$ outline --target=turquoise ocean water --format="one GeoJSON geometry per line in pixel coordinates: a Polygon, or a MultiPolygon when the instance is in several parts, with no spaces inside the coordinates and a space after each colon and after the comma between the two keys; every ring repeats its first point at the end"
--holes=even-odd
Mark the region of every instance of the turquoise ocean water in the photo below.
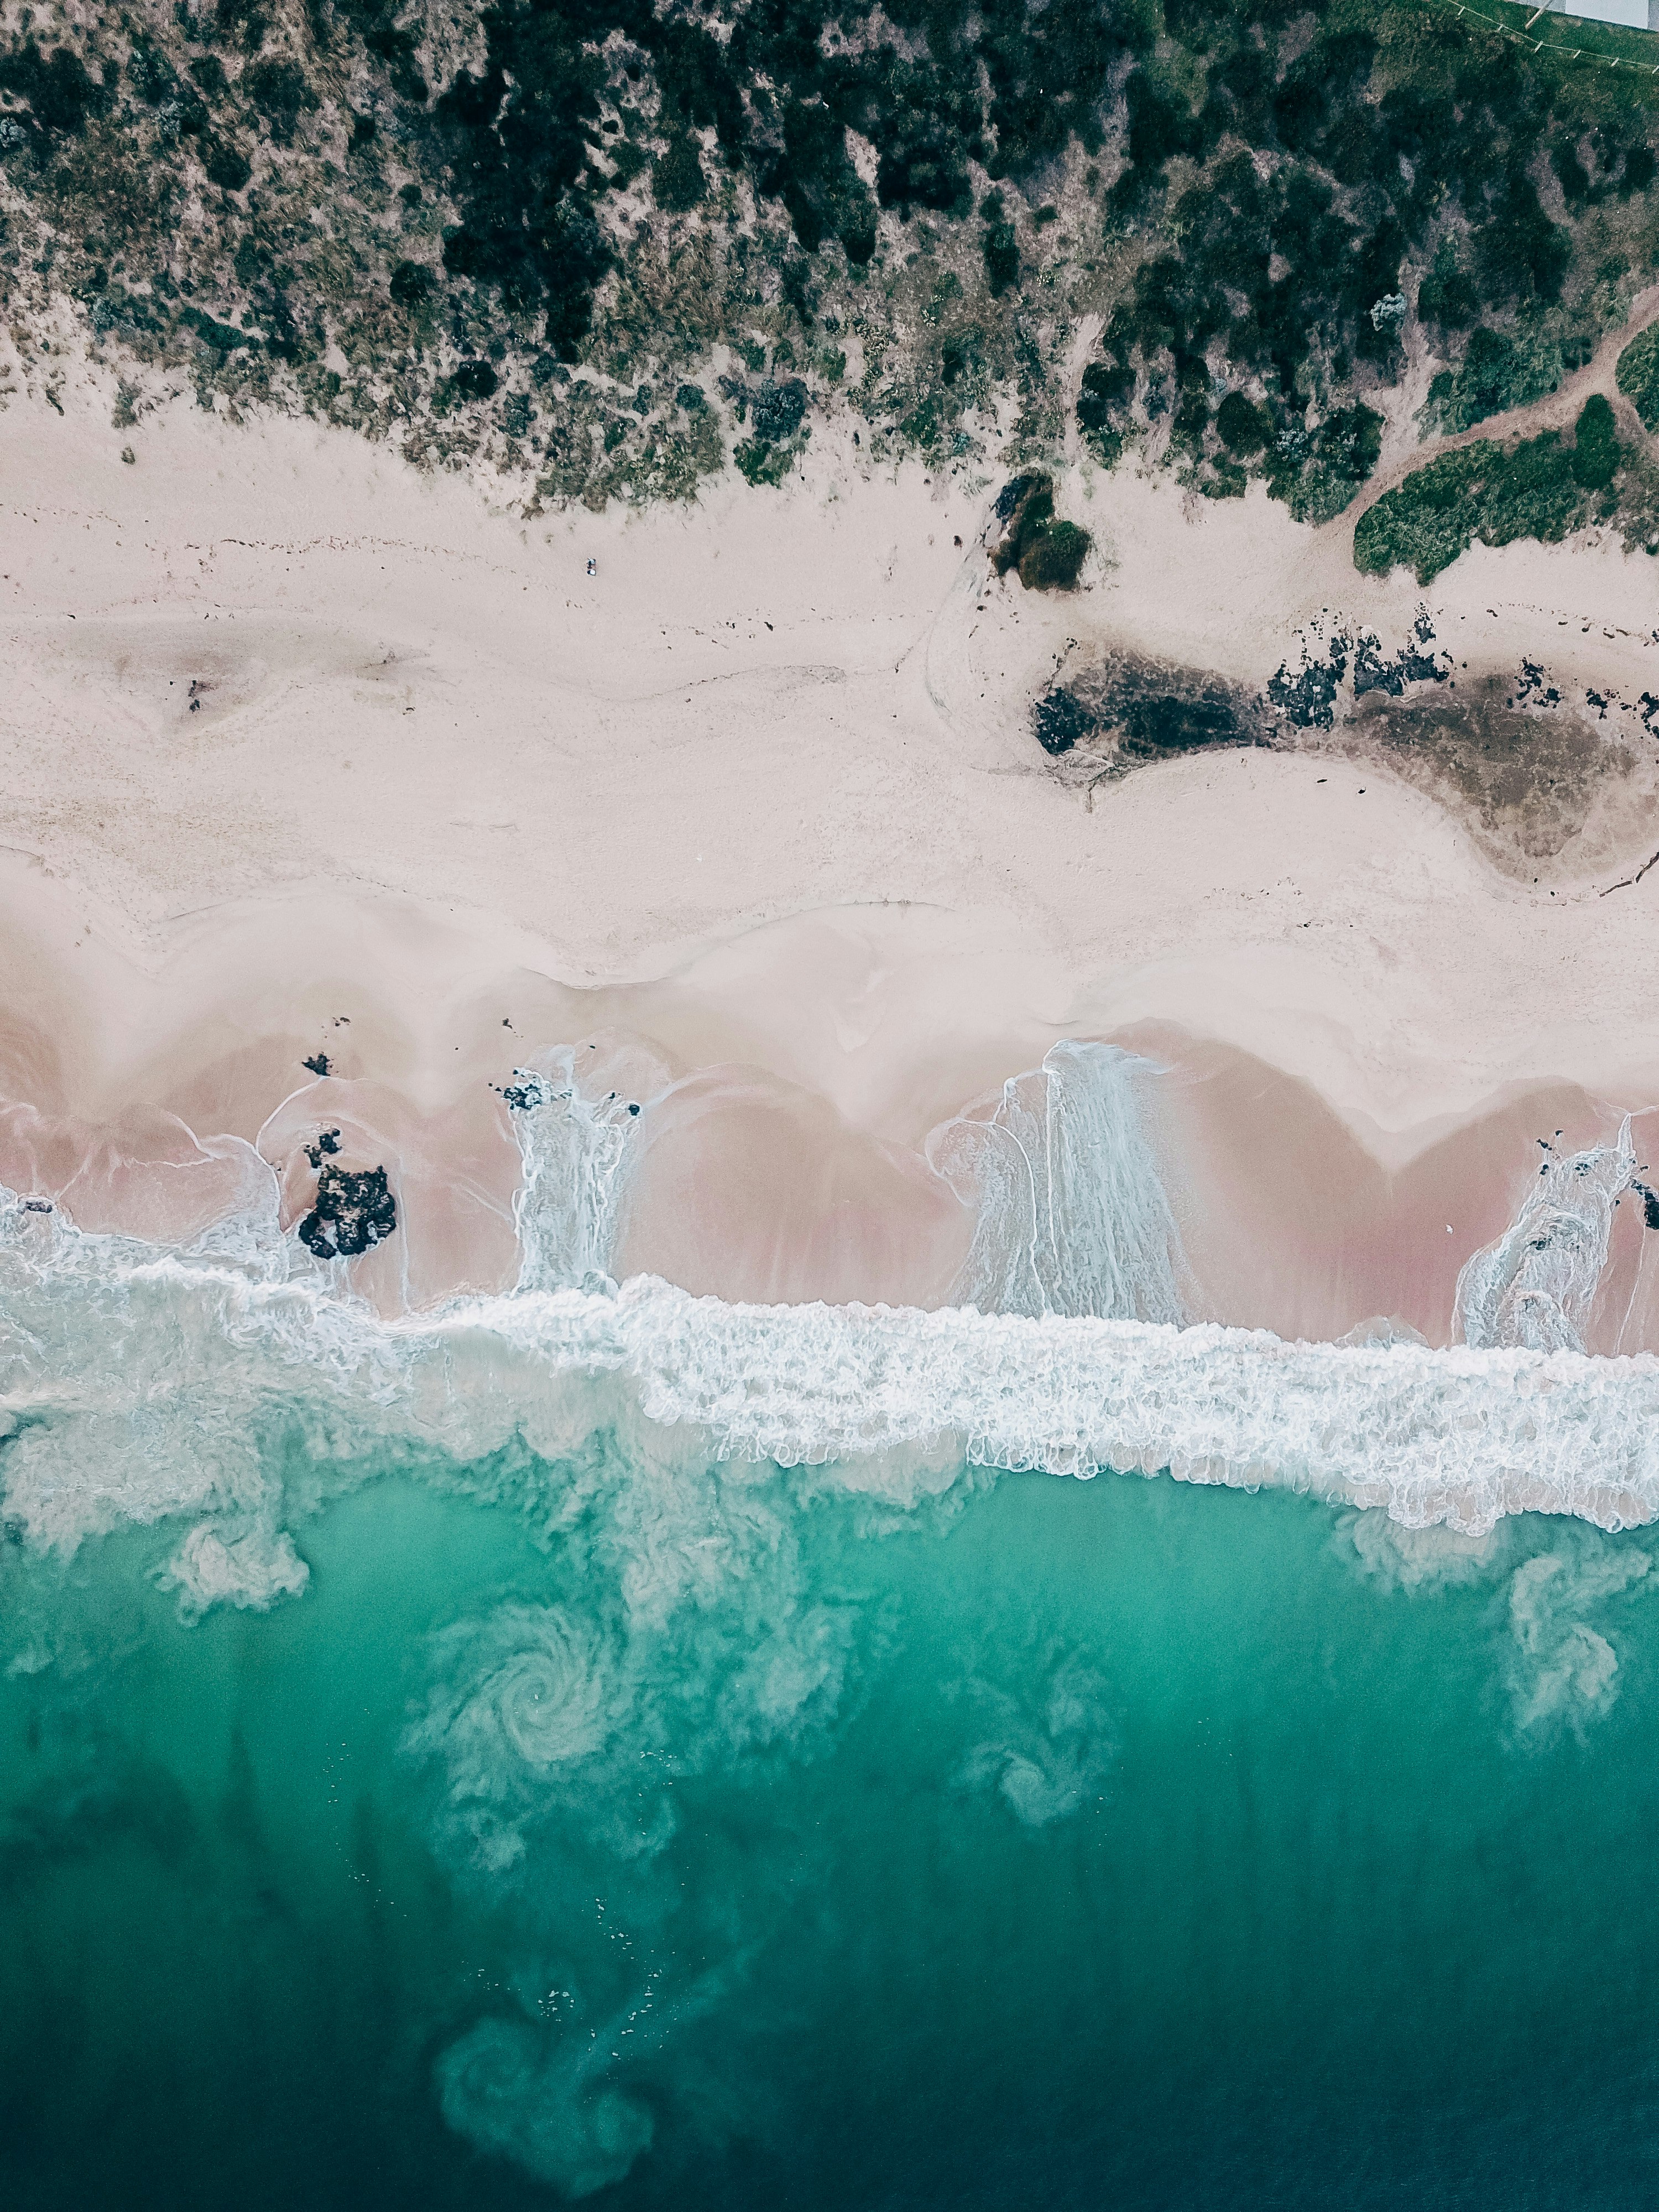
{"type": "Polygon", "coordinates": [[[1381,1515],[1160,1482],[967,1474],[941,1498],[896,1511],[771,1468],[701,1473],[665,1561],[634,1510],[628,1455],[599,1440],[580,1463],[386,1476],[333,1506],[307,1532],[310,1589],[269,1616],[222,1609],[189,1626],[151,1576],[163,1548],[129,1535],[58,1563],[9,1562],[0,1847],[0,2181],[10,2205],[524,2205],[595,2193],[621,2205],[1631,2205],[1650,2196],[1659,2161],[1658,1633],[1650,1540],[1534,1516],[1508,1522],[1482,1557],[1403,1552],[1381,1515]]]}
{"type": "Polygon", "coordinates": [[[180,1253],[79,1232],[54,1212],[0,1198],[0,2200],[8,2207],[1626,2207],[1650,2200],[1659,2165],[1659,1366],[1515,1340],[1512,1297],[1570,1325],[1595,1275],[1598,1156],[1476,1269],[1482,1333],[1449,1352],[1388,1335],[1338,1348],[1174,1324],[1167,1223],[1117,1120],[1109,1206],[996,1199],[974,1249],[1006,1310],[746,1310],[604,1278],[605,1213],[626,1158],[569,1091],[526,1116],[525,1276],[514,1295],[381,1322],[255,1208],[180,1253]]]}

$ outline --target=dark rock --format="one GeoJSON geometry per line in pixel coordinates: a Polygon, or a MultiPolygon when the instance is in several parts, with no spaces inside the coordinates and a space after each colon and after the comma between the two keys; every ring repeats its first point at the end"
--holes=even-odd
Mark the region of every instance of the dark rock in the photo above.
{"type": "Polygon", "coordinates": [[[331,1162],[321,1169],[314,1208],[299,1224],[299,1238],[313,1255],[323,1260],[360,1256],[394,1232],[397,1225],[396,1207],[384,1166],[362,1171],[345,1170],[331,1162]]]}

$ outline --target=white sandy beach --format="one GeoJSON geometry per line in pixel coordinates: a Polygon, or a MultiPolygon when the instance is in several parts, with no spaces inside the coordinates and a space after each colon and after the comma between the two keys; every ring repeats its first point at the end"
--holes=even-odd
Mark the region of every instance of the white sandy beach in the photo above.
{"type": "MultiPolygon", "coordinates": [[[[88,1225],[143,1226],[131,1160],[195,1155],[183,1130],[257,1140],[304,1195],[299,1148],[326,1118],[356,1158],[399,1162],[410,1245],[375,1295],[421,1300],[510,1270],[515,1156],[495,1091],[526,1054],[608,1028],[646,1037],[687,1091],[631,1261],[728,1296],[934,1297],[956,1246],[916,1152],[928,1129],[1069,1035],[1139,1042],[1173,1073],[1164,1142],[1182,1155],[1183,1232],[1220,1316],[1319,1335],[1385,1310],[1443,1338],[1457,1262],[1508,1220],[1537,1133],[1585,1142],[1659,1099],[1659,872],[1604,896],[1659,843],[1641,809],[1528,884],[1493,866],[1463,821],[1370,763],[1249,750],[1168,763],[1086,793],[1054,774],[1026,726],[1029,697],[1067,650],[1115,646],[1261,684],[1322,611],[1398,638],[1425,599],[1443,643],[1477,672],[1546,659],[1555,678],[1639,693],[1659,678],[1656,564],[1605,546],[1475,548],[1427,591],[1354,573],[1343,525],[1310,533],[1261,497],[1211,508],[1124,471],[1062,490],[1101,548],[1079,593],[1047,600],[991,579],[980,541],[988,496],[908,471],[895,483],[824,448],[781,493],[722,486],[694,511],[515,519],[343,434],[280,420],[232,427],[182,402],[115,432],[106,392],[70,381],[58,411],[21,392],[0,414],[6,1094],[49,1121],[13,1120],[0,1175],[33,1174],[88,1225]],[[740,1191],[749,1230],[724,1252],[701,1230],[740,1191]]],[[[1617,1263],[1620,1343],[1659,1341],[1632,1290],[1639,1238],[1617,1263]]]]}

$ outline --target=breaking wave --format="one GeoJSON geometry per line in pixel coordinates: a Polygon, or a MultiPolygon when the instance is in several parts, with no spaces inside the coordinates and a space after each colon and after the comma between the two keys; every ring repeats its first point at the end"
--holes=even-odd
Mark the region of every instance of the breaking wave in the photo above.
{"type": "MultiPolygon", "coordinates": [[[[386,1319],[348,1295],[277,1227],[273,1191],[184,1250],[82,1230],[41,1203],[0,1193],[0,1498],[7,1521],[33,1543],[64,1548],[122,1522],[192,1520],[165,1573],[187,1615],[220,1603],[260,1607],[306,1587],[289,1523],[388,1453],[471,1462],[514,1449],[558,1461],[608,1430],[649,1458],[761,1460],[826,1468],[825,1481],[902,1499],[949,1485],[967,1464],[1087,1477],[1106,1468],[1249,1488],[1280,1487],[1477,1534],[1522,1510],[1571,1514],[1612,1528],[1659,1516],[1659,1358],[1586,1357],[1578,1334],[1605,1257],[1612,1202],[1634,1171],[1628,1141],[1547,1165],[1510,1231],[1465,1268],[1459,1298],[1468,1343],[1442,1352],[1413,1340],[1291,1345],[1261,1331],[1179,1324],[1180,1247],[1134,1103],[1139,1064],[1104,1047],[1062,1046],[983,1109],[936,1131],[929,1155],[977,1218],[962,1305],[945,1310],[725,1304],[648,1277],[610,1279],[635,1133],[666,1075],[647,1055],[590,1046],[546,1055],[512,1094],[525,1168],[517,1210],[523,1261],[516,1291],[386,1319]]],[[[598,1717],[553,1703],[544,1720],[578,1736],[598,1717]]],[[[552,1624],[541,1664],[562,1663],[552,1624]]]]}

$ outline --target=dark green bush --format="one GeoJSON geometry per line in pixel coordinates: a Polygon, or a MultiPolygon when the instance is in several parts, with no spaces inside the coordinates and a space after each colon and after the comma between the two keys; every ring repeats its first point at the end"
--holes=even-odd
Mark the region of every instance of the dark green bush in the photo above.
{"type": "Polygon", "coordinates": [[[673,134],[667,150],[654,164],[652,189],[658,205],[667,212],[685,213],[701,203],[707,191],[707,179],[695,140],[684,133],[673,134]]]}
{"type": "Polygon", "coordinates": [[[458,366],[449,380],[452,392],[463,399],[486,399],[493,396],[499,387],[499,378],[494,368],[486,360],[471,359],[463,362],[458,366]]]}
{"type": "Polygon", "coordinates": [[[239,192],[248,184],[252,173],[251,165],[239,148],[230,143],[221,143],[206,150],[205,170],[210,181],[227,191],[239,192]]]}
{"type": "Polygon", "coordinates": [[[215,351],[226,355],[258,344],[258,336],[220,321],[207,313],[187,306],[181,313],[180,321],[215,351]]]}
{"type": "Polygon", "coordinates": [[[1650,431],[1659,431],[1659,324],[1653,324],[1621,352],[1615,376],[1619,389],[1631,399],[1643,424],[1650,431]]]}
{"type": "Polygon", "coordinates": [[[1431,273],[1424,278],[1418,293],[1418,312],[1421,319],[1449,331],[1463,330],[1474,324],[1480,313],[1480,295],[1452,239],[1447,238],[1441,242],[1431,273]]]}
{"type": "Polygon", "coordinates": [[[852,264],[866,264],[873,254],[877,232],[877,204],[848,156],[842,118],[820,98],[800,98],[785,97],[782,145],[763,166],[759,180],[762,191],[781,197],[790,216],[797,240],[806,253],[815,252],[827,237],[837,237],[852,264]]]}
{"type": "Polygon", "coordinates": [[[1133,372],[1111,359],[1091,364],[1083,374],[1076,412],[1079,432],[1085,444],[1109,466],[1114,464],[1121,452],[1124,436],[1117,418],[1126,418],[1134,390],[1133,372]]]}
{"type": "Polygon", "coordinates": [[[1217,411],[1216,428],[1222,442],[1233,453],[1246,457],[1260,453],[1266,447],[1271,428],[1259,410],[1243,392],[1233,391],[1225,395],[1217,411]]]}
{"type": "Polygon", "coordinates": [[[438,280],[434,271],[424,264],[406,259],[398,263],[390,274],[389,287],[392,300],[408,309],[414,309],[424,303],[435,290],[438,280]]]}
{"type": "Polygon", "coordinates": [[[292,62],[264,58],[252,64],[243,74],[240,88],[244,95],[259,110],[269,124],[272,137],[279,145],[289,142],[301,112],[317,108],[319,100],[302,71],[292,62]]]}
{"type": "Polygon", "coordinates": [[[985,223],[981,243],[988,289],[994,297],[1018,284],[1020,264],[1015,227],[1007,219],[1003,195],[996,192],[988,195],[980,210],[985,223]]]}
{"type": "Polygon", "coordinates": [[[1588,398],[1577,421],[1571,471],[1576,483],[1585,490],[1601,490],[1611,483],[1620,466],[1621,456],[1613,409],[1607,399],[1598,392],[1588,398]]]}
{"type": "Polygon", "coordinates": [[[69,136],[82,131],[89,117],[105,113],[110,103],[110,89],[103,81],[92,78],[79,57],[68,48],[58,46],[49,58],[44,57],[32,35],[10,54],[0,57],[0,87],[27,103],[39,127],[52,136],[69,136]]]}

